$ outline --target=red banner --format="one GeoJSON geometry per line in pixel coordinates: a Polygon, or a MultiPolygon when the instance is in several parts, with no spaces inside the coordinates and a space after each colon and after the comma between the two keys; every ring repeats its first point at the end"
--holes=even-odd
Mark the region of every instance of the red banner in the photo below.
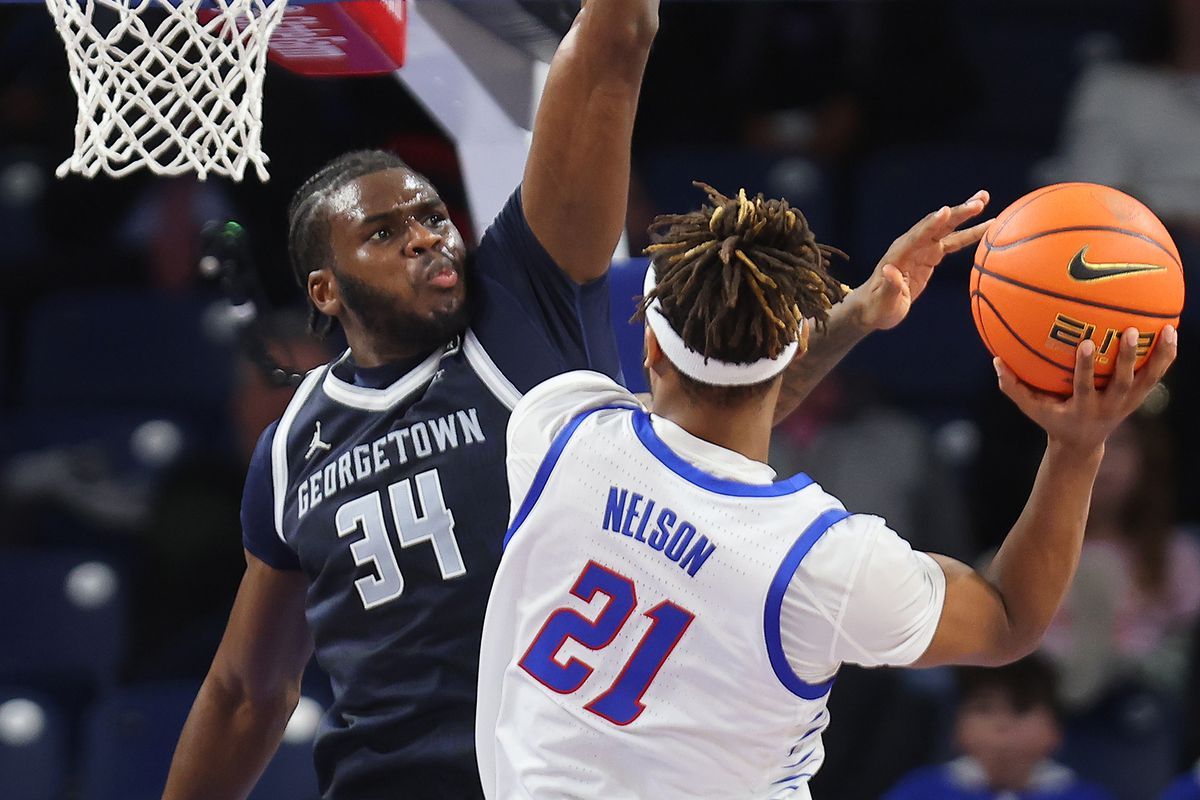
{"type": "Polygon", "coordinates": [[[406,8],[404,0],[348,0],[344,2],[318,3],[290,6],[270,42],[270,59],[292,71],[305,75],[320,76],[380,74],[394,71],[404,64],[406,8]]]}
{"type": "MultiPolygon", "coordinates": [[[[269,56],[272,61],[298,74],[313,76],[369,75],[390,73],[403,65],[405,56],[406,0],[345,0],[341,2],[318,2],[288,6],[269,43],[269,56]]],[[[203,8],[198,11],[202,19],[215,16],[215,12],[203,8]]]]}

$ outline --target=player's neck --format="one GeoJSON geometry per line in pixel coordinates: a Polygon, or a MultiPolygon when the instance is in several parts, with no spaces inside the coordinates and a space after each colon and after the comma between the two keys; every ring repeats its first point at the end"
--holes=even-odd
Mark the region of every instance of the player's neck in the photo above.
{"type": "Polygon", "coordinates": [[[360,367],[369,368],[379,367],[425,355],[433,351],[434,347],[425,345],[406,347],[398,346],[394,343],[379,341],[374,337],[359,329],[353,329],[349,326],[344,326],[345,335],[355,364],[360,367]]]}
{"type": "Polygon", "coordinates": [[[760,462],[767,462],[771,429],[772,414],[767,408],[768,398],[757,399],[737,406],[717,405],[699,402],[681,392],[662,392],[654,397],[653,412],[675,423],[692,435],[760,462]]]}

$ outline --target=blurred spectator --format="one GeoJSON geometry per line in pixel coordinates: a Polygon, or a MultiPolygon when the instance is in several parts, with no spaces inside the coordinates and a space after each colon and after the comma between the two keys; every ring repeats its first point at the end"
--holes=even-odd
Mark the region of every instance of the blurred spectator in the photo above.
{"type": "Polygon", "coordinates": [[[911,774],[885,795],[885,800],[1101,800],[1109,796],[1100,788],[1079,780],[1069,768],[1050,760],[1062,741],[1057,709],[1053,668],[1035,656],[995,669],[967,668],[960,671],[960,693],[955,730],[956,745],[963,755],[943,765],[923,768],[911,774]]]}
{"type": "Polygon", "coordinates": [[[952,27],[949,0],[900,0],[882,3],[824,3],[750,4],[733,19],[727,37],[733,43],[723,86],[744,110],[743,139],[750,147],[772,151],[801,152],[829,162],[839,162],[869,146],[916,140],[943,135],[948,125],[976,102],[973,80],[952,27]],[[913,103],[911,86],[937,86],[939,103],[913,103]],[[743,80],[748,73],[759,76],[757,80],[743,80]]]}
{"type": "Polygon", "coordinates": [[[1170,436],[1159,417],[1137,414],[1111,435],[1095,486],[1078,573],[1072,589],[1046,637],[1045,649],[1061,667],[1064,699],[1069,708],[1079,709],[1094,705],[1105,692],[1129,679],[1178,698],[1183,693],[1191,628],[1200,616],[1200,547],[1195,538],[1175,527],[1170,436]]]}
{"type": "Polygon", "coordinates": [[[200,256],[200,229],[207,220],[228,219],[236,216],[227,191],[215,180],[200,181],[192,177],[176,177],[171,179],[161,178],[147,184],[137,197],[117,232],[117,241],[113,243],[121,249],[129,263],[141,263],[145,276],[144,283],[168,294],[183,293],[195,287],[198,282],[195,266],[200,256]]]}
{"type": "Polygon", "coordinates": [[[771,465],[784,476],[803,471],[858,512],[880,515],[916,548],[969,560],[972,555],[964,502],[925,425],[907,413],[882,402],[868,380],[836,372],[821,383],[796,412],[775,429],[770,456],[771,465]]]}
{"type": "Polygon", "coordinates": [[[1183,707],[1182,726],[1184,737],[1182,744],[1180,764],[1190,765],[1200,758],[1200,619],[1192,630],[1191,645],[1191,652],[1189,660],[1188,675],[1185,681],[1186,695],[1183,707]]]}
{"type": "Polygon", "coordinates": [[[1200,4],[1190,0],[1170,0],[1169,42],[1166,53],[1156,52],[1143,63],[1099,61],[1081,76],[1067,111],[1061,156],[1051,169],[1050,177],[1063,180],[1088,180],[1125,189],[1149,205],[1178,235],[1200,236],[1200,121],[1200,4]]]}
{"type": "Polygon", "coordinates": [[[1078,571],[1070,591],[1045,640],[1045,652],[1059,665],[1063,679],[1063,698],[1070,714],[1064,759],[1088,776],[1105,784],[1120,797],[1140,800],[1161,790],[1175,769],[1177,742],[1174,717],[1182,700],[1191,632],[1200,614],[1200,543],[1175,525],[1170,436],[1160,417],[1136,414],[1110,437],[1097,479],[1078,571]]]}
{"type": "Polygon", "coordinates": [[[878,800],[886,790],[918,765],[936,760],[943,753],[944,701],[926,687],[917,686],[913,675],[934,679],[943,674],[943,670],[918,671],[864,668],[844,664],[837,674],[837,690],[831,693],[828,712],[836,722],[822,734],[826,760],[811,781],[812,797],[842,800],[878,800]]]}
{"type": "Polygon", "coordinates": [[[1193,768],[1179,777],[1164,791],[1158,800],[1200,800],[1200,763],[1193,768]]]}
{"type": "MultiPolygon", "coordinates": [[[[244,475],[259,434],[272,421],[281,416],[294,390],[269,384],[260,367],[241,357],[229,410],[234,438],[232,449],[198,449],[176,462],[159,482],[148,509],[144,544],[134,585],[134,620],[129,674],[137,679],[202,678],[217,646],[244,568],[240,531],[240,500],[244,475]]],[[[331,358],[324,345],[306,333],[301,317],[278,317],[270,333],[269,351],[278,362],[301,373],[331,358]]]]}

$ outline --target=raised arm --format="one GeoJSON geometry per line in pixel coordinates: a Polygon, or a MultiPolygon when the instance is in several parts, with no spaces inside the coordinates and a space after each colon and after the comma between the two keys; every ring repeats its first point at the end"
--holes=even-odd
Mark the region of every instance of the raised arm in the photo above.
{"type": "Polygon", "coordinates": [[[632,133],[642,79],[652,40],[657,30],[659,0],[587,0],[552,61],[535,123],[533,138],[522,187],[522,201],[529,226],[555,262],[576,282],[583,283],[604,275],[623,231],[629,187],[632,133]]]}
{"type": "Polygon", "coordinates": [[[1073,396],[1065,401],[1037,394],[1018,382],[1008,369],[997,362],[1001,389],[1032,419],[1047,431],[1047,449],[1027,504],[985,575],[949,558],[936,557],[946,576],[946,595],[940,620],[930,646],[914,666],[953,664],[996,665],[1016,660],[1035,649],[1068,590],[1079,559],[1092,488],[1108,434],[1138,406],[1173,361],[1177,350],[1175,330],[1165,327],[1155,352],[1136,377],[1133,368],[1137,343],[1136,331],[1124,331],[1113,379],[1104,391],[1094,389],[1095,344],[1086,340],[1077,350],[1073,396]]]}
{"type": "Polygon", "coordinates": [[[241,799],[249,794],[277,748],[289,718],[298,701],[302,674],[313,649],[304,614],[307,581],[302,572],[276,570],[246,551],[247,567],[221,644],[182,731],[169,774],[162,800],[241,799]]]}
{"type": "Polygon", "coordinates": [[[957,228],[982,213],[989,200],[988,192],[981,190],[963,203],[953,207],[944,207],[927,215],[891,245],[869,278],[832,309],[824,331],[812,334],[806,354],[794,362],[785,373],[774,420],[777,424],[788,416],[824,377],[869,333],[894,327],[906,317],[912,303],[921,294],[944,257],[978,242],[992,221],[988,220],[962,230],[957,228]]]}

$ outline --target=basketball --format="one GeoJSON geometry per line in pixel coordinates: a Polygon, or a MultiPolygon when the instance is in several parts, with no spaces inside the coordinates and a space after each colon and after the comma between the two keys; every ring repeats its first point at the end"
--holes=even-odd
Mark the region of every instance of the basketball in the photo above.
{"type": "Polygon", "coordinates": [[[1090,338],[1096,345],[1096,387],[1103,387],[1114,370],[1121,331],[1134,326],[1140,331],[1136,368],[1141,366],[1154,348],[1164,325],[1178,325],[1184,298],[1184,278],[1178,250],[1161,221],[1137,199],[1109,187],[1087,183],[1066,183],[1043,187],[1017,200],[1000,214],[977,247],[970,283],[970,302],[975,323],[988,351],[1002,359],[1024,383],[1044,392],[1071,395],[1076,346],[1090,338]]]}

